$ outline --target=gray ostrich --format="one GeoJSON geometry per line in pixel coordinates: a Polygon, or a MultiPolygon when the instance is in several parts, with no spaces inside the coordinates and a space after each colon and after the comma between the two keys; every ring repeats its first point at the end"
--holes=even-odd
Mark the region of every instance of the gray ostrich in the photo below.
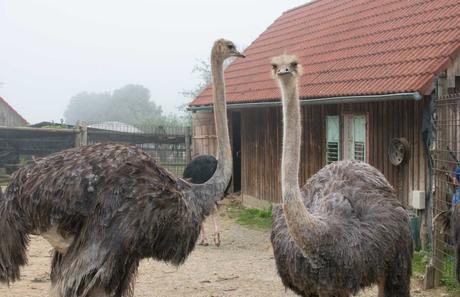
{"type": "MultiPolygon", "coordinates": [[[[218,160],[214,156],[210,155],[200,155],[192,159],[192,161],[188,163],[183,173],[183,177],[188,181],[195,184],[201,184],[207,182],[211,178],[215,171],[217,167],[218,160]]],[[[216,214],[217,208],[217,201],[216,205],[210,215],[213,223],[214,231],[213,236],[213,240],[216,246],[220,246],[220,234],[219,227],[218,218],[216,214]]],[[[204,224],[203,224],[201,228],[201,238],[199,244],[202,245],[208,245],[204,224]]],[[[228,188],[228,185],[224,195],[228,188]]]]}
{"type": "Polygon", "coordinates": [[[444,211],[437,215],[433,220],[435,224],[441,224],[442,228],[442,233],[447,234],[451,237],[452,243],[454,247],[456,256],[456,274],[457,282],[460,282],[460,203],[458,203],[447,211],[444,211]]]}
{"type": "Polygon", "coordinates": [[[119,297],[132,295],[134,278],[140,259],[151,258],[168,262],[177,265],[183,263],[194,247],[200,232],[201,223],[212,210],[216,200],[221,197],[231,177],[232,161],[227,122],[223,73],[223,61],[231,56],[242,57],[232,42],[221,39],[214,43],[211,59],[212,63],[215,124],[218,137],[218,166],[212,177],[204,184],[190,184],[176,177],[157,165],[151,157],[136,147],[116,144],[99,144],[63,151],[38,160],[23,167],[16,172],[0,203],[0,281],[8,283],[20,277],[20,266],[26,264],[26,250],[29,240],[28,234],[38,234],[48,240],[55,249],[52,261],[51,281],[53,295],[60,297],[119,297]]]}
{"type": "Polygon", "coordinates": [[[283,145],[281,174],[283,203],[274,207],[271,239],[279,275],[286,286],[301,296],[310,297],[347,297],[372,284],[379,284],[379,297],[410,297],[410,287],[412,244],[408,214],[396,198],[394,190],[379,171],[366,163],[353,161],[342,161],[326,166],[309,179],[303,188],[299,187],[299,171],[301,136],[301,124],[298,88],[298,80],[302,73],[301,66],[295,56],[283,55],[272,59],[273,75],[278,82],[282,93],[283,117],[283,145]]]}
{"type": "Polygon", "coordinates": [[[448,203],[452,202],[451,207],[447,210],[440,213],[433,218],[433,224],[441,224],[441,233],[449,235],[455,250],[456,258],[456,274],[457,282],[460,282],[460,205],[459,201],[460,197],[460,167],[457,166],[456,172],[456,177],[453,177],[448,174],[445,174],[447,179],[447,184],[451,186],[451,194],[454,196],[448,197],[453,199],[448,203]]]}

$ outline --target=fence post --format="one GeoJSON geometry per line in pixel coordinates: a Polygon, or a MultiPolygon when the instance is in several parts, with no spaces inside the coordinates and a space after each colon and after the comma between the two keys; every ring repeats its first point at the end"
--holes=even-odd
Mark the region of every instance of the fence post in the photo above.
{"type": "Polygon", "coordinates": [[[79,121],[78,120],[75,126],[75,127],[77,130],[77,132],[75,136],[75,147],[80,147],[84,145],[87,145],[87,125],[79,121]]]}
{"type": "MultiPolygon", "coordinates": [[[[443,265],[444,249],[444,236],[440,233],[439,229],[432,225],[432,258],[429,267],[427,267],[425,285],[427,288],[439,286],[441,282],[443,265]]],[[[445,131],[445,125],[441,125],[436,134],[435,147],[435,153],[436,159],[434,167],[436,168],[440,168],[439,160],[447,160],[447,158],[445,150],[438,141],[447,137],[447,131],[445,131]]],[[[435,173],[436,178],[434,184],[435,194],[433,198],[432,218],[436,215],[435,211],[440,211],[444,209],[441,197],[447,191],[443,188],[446,187],[445,183],[438,182],[439,179],[435,173]]],[[[439,75],[437,89],[437,97],[448,95],[448,86],[447,75],[445,72],[439,75]]],[[[437,111],[439,120],[446,120],[446,110],[438,107],[437,111]]]]}
{"type": "Polygon", "coordinates": [[[192,139],[191,127],[186,127],[185,132],[186,130],[185,137],[185,144],[186,160],[187,165],[191,160],[191,137],[192,139]]]}

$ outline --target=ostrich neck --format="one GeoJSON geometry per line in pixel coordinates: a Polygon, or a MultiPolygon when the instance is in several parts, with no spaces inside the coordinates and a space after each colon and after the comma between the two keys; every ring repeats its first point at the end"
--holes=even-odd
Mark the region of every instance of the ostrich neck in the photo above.
{"type": "Polygon", "coordinates": [[[315,237],[314,234],[317,230],[318,224],[315,219],[309,212],[303,203],[299,183],[299,170],[300,158],[301,136],[301,121],[297,79],[279,80],[282,92],[283,116],[283,138],[282,161],[282,170],[281,174],[282,180],[282,188],[283,208],[289,230],[291,235],[299,247],[304,248],[309,246],[311,242],[315,237]]]}
{"type": "Polygon", "coordinates": [[[193,184],[191,192],[192,199],[197,205],[202,217],[209,215],[214,208],[215,202],[221,199],[228,184],[229,184],[232,172],[232,158],[230,144],[225,97],[225,89],[223,69],[223,60],[217,54],[213,53],[211,57],[213,88],[213,103],[215,124],[217,139],[217,158],[218,162],[216,171],[210,179],[205,184],[193,184]]]}
{"type": "Polygon", "coordinates": [[[225,172],[230,178],[232,164],[232,160],[228,127],[228,123],[226,106],[225,95],[225,88],[223,60],[214,53],[211,58],[212,75],[213,85],[213,98],[214,116],[217,139],[217,158],[222,167],[221,170],[226,169],[230,169],[230,172],[225,172]]]}

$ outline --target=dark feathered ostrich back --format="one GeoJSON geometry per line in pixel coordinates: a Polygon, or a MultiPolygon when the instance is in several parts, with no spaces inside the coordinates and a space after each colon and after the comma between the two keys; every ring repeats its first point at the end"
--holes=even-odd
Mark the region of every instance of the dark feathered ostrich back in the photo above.
{"type": "MultiPolygon", "coordinates": [[[[311,214],[328,225],[328,231],[314,230],[320,233],[311,236],[312,244],[308,252],[303,252],[296,244],[289,232],[281,204],[273,208],[273,228],[271,238],[278,270],[284,284],[301,296],[316,296],[318,288],[347,289],[353,293],[386,278],[385,297],[409,297],[409,287],[396,285],[403,283],[410,283],[412,247],[412,241],[409,226],[409,216],[397,198],[392,187],[378,170],[366,163],[353,161],[340,161],[325,167],[310,178],[302,189],[303,202],[311,214]]],[[[305,234],[310,234],[308,229],[305,234]]]]}
{"type": "Polygon", "coordinates": [[[218,161],[214,156],[210,155],[200,155],[194,158],[193,158],[191,162],[187,164],[187,165],[183,173],[183,177],[191,182],[195,184],[200,184],[204,183],[210,179],[213,175],[216,170],[218,161]]]}
{"type": "MultiPolygon", "coordinates": [[[[213,175],[217,169],[218,161],[213,155],[200,155],[194,158],[193,158],[191,162],[187,164],[186,168],[185,168],[183,173],[183,177],[192,183],[197,184],[202,184],[208,181],[213,175]]],[[[224,192],[225,197],[228,193],[232,179],[231,178],[224,192]]]]}
{"type": "Polygon", "coordinates": [[[182,263],[193,249],[200,232],[199,226],[205,215],[197,210],[194,199],[189,199],[186,194],[190,186],[157,165],[151,157],[137,147],[115,144],[97,144],[60,152],[28,164],[16,172],[0,203],[0,232],[3,247],[0,251],[0,281],[16,280],[19,275],[19,266],[24,264],[28,233],[42,233],[54,226],[62,236],[75,239],[65,255],[56,255],[53,264],[52,280],[65,290],[64,296],[80,296],[79,288],[90,288],[89,283],[99,283],[117,296],[125,291],[141,258],[149,257],[177,264],[182,263]],[[17,251],[14,257],[8,256],[11,251],[17,251]]]}

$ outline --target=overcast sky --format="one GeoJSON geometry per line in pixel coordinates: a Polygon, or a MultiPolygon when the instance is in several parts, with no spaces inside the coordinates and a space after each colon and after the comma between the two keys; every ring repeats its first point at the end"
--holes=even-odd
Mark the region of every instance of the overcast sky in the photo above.
{"type": "Polygon", "coordinates": [[[96,92],[111,91],[130,83],[141,84],[150,89],[153,101],[161,105],[166,112],[175,112],[177,106],[187,101],[179,91],[192,88],[198,79],[191,71],[197,60],[208,57],[211,45],[215,39],[222,37],[232,40],[240,47],[246,47],[278,17],[286,10],[308,2],[307,0],[236,0],[230,1],[220,0],[82,0],[76,1],[54,0],[0,0],[0,82],[4,83],[0,88],[0,95],[31,123],[47,120],[59,121],[71,97],[82,91],[96,92]]]}

